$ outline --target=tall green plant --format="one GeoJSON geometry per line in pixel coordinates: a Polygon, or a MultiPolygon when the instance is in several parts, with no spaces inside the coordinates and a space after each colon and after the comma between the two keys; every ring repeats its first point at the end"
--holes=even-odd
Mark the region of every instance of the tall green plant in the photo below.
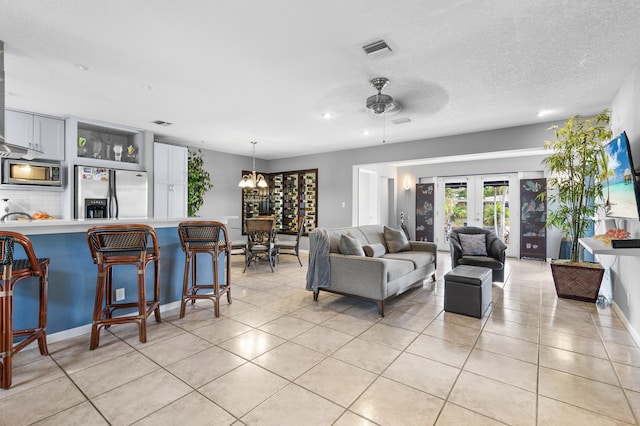
{"type": "Polygon", "coordinates": [[[210,174],[204,167],[204,162],[201,150],[195,151],[189,150],[188,161],[188,216],[190,217],[195,216],[204,202],[204,197],[208,190],[214,186],[211,182],[210,174]]]}
{"type": "Polygon", "coordinates": [[[571,240],[571,262],[578,262],[578,240],[584,236],[602,204],[603,188],[600,179],[600,170],[604,156],[603,143],[611,138],[612,133],[608,126],[610,121],[609,110],[605,110],[596,116],[588,118],[577,115],[568,119],[564,126],[552,126],[547,130],[554,130],[555,140],[545,141],[545,147],[552,153],[541,162],[551,175],[547,183],[547,196],[549,201],[555,204],[556,209],[548,212],[547,224],[561,230],[564,236],[571,240]]]}

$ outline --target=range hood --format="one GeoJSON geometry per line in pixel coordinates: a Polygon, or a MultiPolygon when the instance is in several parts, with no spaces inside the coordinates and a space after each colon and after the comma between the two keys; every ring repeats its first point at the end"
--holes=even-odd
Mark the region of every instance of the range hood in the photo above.
{"type": "Polygon", "coordinates": [[[25,159],[29,160],[38,157],[43,154],[42,152],[9,143],[5,138],[5,84],[4,61],[4,45],[3,41],[0,41],[0,158],[10,158],[25,159]]]}

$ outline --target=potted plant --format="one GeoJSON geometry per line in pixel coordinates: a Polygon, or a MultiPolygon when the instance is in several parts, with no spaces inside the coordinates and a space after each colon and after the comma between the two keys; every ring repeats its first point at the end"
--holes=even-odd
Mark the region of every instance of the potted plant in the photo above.
{"type": "Polygon", "coordinates": [[[552,260],[551,265],[557,296],[592,302],[596,301],[604,269],[597,263],[579,261],[579,239],[584,237],[598,211],[602,207],[603,189],[600,181],[602,162],[605,157],[603,143],[610,140],[612,133],[608,126],[610,121],[609,110],[605,110],[589,119],[578,115],[569,118],[562,127],[553,126],[548,129],[554,131],[554,140],[546,141],[544,146],[552,153],[541,162],[551,176],[547,183],[547,192],[540,195],[556,207],[548,212],[547,225],[558,228],[571,243],[570,258],[552,260]]]}
{"type": "Polygon", "coordinates": [[[203,157],[201,151],[193,151],[189,150],[188,157],[188,216],[191,217],[195,216],[204,202],[204,197],[207,191],[213,187],[211,180],[210,174],[204,167],[203,157]]]}

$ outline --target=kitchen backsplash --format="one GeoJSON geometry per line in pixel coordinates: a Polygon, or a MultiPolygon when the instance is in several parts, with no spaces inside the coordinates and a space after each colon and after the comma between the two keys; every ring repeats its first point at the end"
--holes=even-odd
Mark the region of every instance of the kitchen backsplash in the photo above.
{"type": "Polygon", "coordinates": [[[30,191],[0,190],[0,216],[5,214],[4,208],[8,203],[9,210],[13,212],[17,211],[32,214],[38,211],[42,211],[46,212],[50,215],[59,218],[61,217],[61,197],[62,193],[58,192],[42,191],[30,191]],[[8,201],[3,201],[8,198],[8,201]]]}

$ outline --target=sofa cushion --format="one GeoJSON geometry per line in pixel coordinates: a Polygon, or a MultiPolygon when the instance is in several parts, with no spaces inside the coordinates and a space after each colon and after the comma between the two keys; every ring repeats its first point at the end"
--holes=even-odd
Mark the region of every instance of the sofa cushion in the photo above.
{"type": "Polygon", "coordinates": [[[459,234],[460,241],[462,249],[462,256],[487,256],[486,245],[486,238],[485,234],[459,234]]]}
{"type": "Polygon", "coordinates": [[[398,229],[394,229],[386,226],[384,228],[384,237],[387,247],[389,253],[396,253],[408,250],[410,250],[410,245],[403,231],[398,229]]]}
{"type": "Polygon", "coordinates": [[[395,253],[391,253],[385,254],[383,258],[387,259],[391,259],[409,261],[414,265],[414,269],[427,266],[435,261],[433,254],[427,252],[411,251],[404,251],[406,252],[395,253]]]}
{"type": "Polygon", "coordinates": [[[361,242],[355,237],[349,233],[340,236],[339,246],[341,254],[348,255],[353,255],[360,256],[364,257],[365,255],[361,242]]]}
{"type": "Polygon", "coordinates": [[[363,248],[364,251],[366,256],[376,258],[384,256],[386,252],[385,247],[383,244],[377,243],[372,244],[364,245],[363,248]]]}
{"type": "Polygon", "coordinates": [[[404,276],[414,271],[414,267],[412,262],[403,260],[391,259],[383,258],[383,259],[387,266],[387,282],[390,282],[394,280],[404,276]]]}
{"type": "Polygon", "coordinates": [[[498,260],[494,258],[485,256],[462,256],[459,260],[459,264],[463,265],[476,266],[488,268],[495,270],[499,270],[503,269],[503,264],[498,260]]]}

